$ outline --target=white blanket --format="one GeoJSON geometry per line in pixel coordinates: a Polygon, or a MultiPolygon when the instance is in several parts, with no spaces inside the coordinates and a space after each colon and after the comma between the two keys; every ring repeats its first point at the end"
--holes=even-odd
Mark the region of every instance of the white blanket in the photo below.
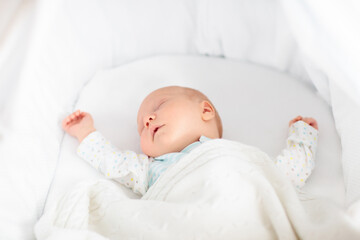
{"type": "Polygon", "coordinates": [[[109,181],[86,182],[80,184],[64,195],[58,203],[47,211],[37,224],[35,230],[37,239],[194,239],[269,239],[355,239],[360,237],[360,230],[355,228],[347,215],[336,208],[319,200],[309,199],[301,201],[292,185],[276,167],[268,156],[257,148],[226,140],[218,139],[204,143],[166,171],[141,199],[131,199],[126,196],[122,188],[109,181]]]}

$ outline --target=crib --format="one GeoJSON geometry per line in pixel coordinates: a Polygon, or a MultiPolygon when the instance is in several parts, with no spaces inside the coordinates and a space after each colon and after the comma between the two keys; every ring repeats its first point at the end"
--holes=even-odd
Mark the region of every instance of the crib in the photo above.
{"type": "MultiPolygon", "coordinates": [[[[95,171],[76,155],[77,140],[63,133],[61,120],[78,108],[93,114],[97,128],[116,145],[140,152],[136,127],[137,108],[147,93],[162,86],[181,85],[199,89],[211,98],[222,117],[224,128],[224,138],[255,146],[272,156],[276,156],[285,145],[289,120],[297,115],[312,116],[319,121],[319,138],[315,170],[303,189],[304,201],[308,205],[314,199],[320,199],[340,211],[358,234],[360,222],[360,178],[357,174],[360,170],[360,123],[360,85],[358,68],[360,61],[359,33],[357,26],[360,5],[354,1],[330,2],[267,0],[207,0],[139,1],[115,0],[100,1],[38,0],[10,0],[0,3],[0,157],[2,162],[0,182],[3,193],[0,199],[1,212],[0,239],[65,238],[81,239],[79,234],[53,231],[50,235],[35,226],[56,204],[60,197],[79,182],[104,181],[104,177],[95,171]]],[[[143,236],[144,239],[187,239],[169,230],[168,235],[143,236]]],[[[139,196],[119,187],[128,198],[138,200],[139,196]]],[[[356,235],[335,235],[329,230],[327,237],[335,239],[346,236],[351,238],[356,235]]],[[[206,235],[199,234],[198,239],[211,239],[206,235]]],[[[221,239],[221,233],[217,232],[212,239],[221,239]]],[[[93,239],[109,239],[98,234],[93,239]]],[[[299,238],[309,238],[300,232],[299,238]]],[[[168,219],[162,218],[165,227],[168,219]]],[[[210,232],[207,228],[198,231],[210,232]]]]}

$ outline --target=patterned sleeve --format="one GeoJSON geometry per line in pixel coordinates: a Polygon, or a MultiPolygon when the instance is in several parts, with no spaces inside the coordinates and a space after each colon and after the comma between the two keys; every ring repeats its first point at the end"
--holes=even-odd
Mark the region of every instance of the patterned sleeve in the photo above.
{"type": "Polygon", "coordinates": [[[100,132],[96,131],[91,133],[85,138],[83,140],[78,147],[77,154],[105,176],[106,177],[119,182],[131,189],[136,193],[144,195],[148,187],[148,169],[150,160],[148,156],[130,151],[120,151],[107,140],[104,137],[100,132]]]}
{"type": "Polygon", "coordinates": [[[289,136],[287,140],[287,148],[283,150],[279,156],[275,159],[275,163],[279,169],[283,171],[287,177],[288,177],[295,187],[300,188],[304,186],[306,180],[310,175],[315,165],[315,156],[317,144],[318,135],[318,131],[303,121],[296,121],[289,129],[289,136]]]}

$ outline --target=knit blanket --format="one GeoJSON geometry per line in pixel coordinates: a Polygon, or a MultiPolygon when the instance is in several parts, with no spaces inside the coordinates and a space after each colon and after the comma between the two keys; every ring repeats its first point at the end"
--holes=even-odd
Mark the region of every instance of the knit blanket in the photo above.
{"type": "Polygon", "coordinates": [[[125,193],[126,189],[108,180],[102,180],[80,183],[63,195],[61,199],[42,216],[35,227],[36,239],[187,239],[353,239],[360,238],[360,231],[344,212],[326,201],[309,197],[296,191],[283,173],[277,168],[267,154],[254,147],[240,143],[222,139],[208,141],[202,144],[169,168],[148,191],[141,199],[130,199],[125,193]]]}

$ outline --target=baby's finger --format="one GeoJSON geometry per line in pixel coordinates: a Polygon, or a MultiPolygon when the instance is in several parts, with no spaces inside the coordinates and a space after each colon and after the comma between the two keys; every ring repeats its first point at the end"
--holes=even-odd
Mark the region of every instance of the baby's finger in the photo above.
{"type": "Polygon", "coordinates": [[[312,125],[316,122],[312,119],[310,119],[307,121],[309,125],[312,125]]]}
{"type": "Polygon", "coordinates": [[[316,122],[315,121],[315,119],[311,118],[304,118],[304,121],[309,124],[312,123],[316,122]]]}
{"type": "Polygon", "coordinates": [[[65,122],[67,126],[69,123],[71,123],[72,119],[71,120],[71,116],[68,116],[65,122]]]}
{"type": "Polygon", "coordinates": [[[72,113],[72,114],[68,116],[68,123],[72,122],[75,118],[74,113],[72,113]]]}
{"type": "Polygon", "coordinates": [[[70,117],[68,116],[62,121],[65,123],[67,123],[69,121],[70,117]]]}
{"type": "Polygon", "coordinates": [[[318,130],[318,125],[316,120],[312,118],[305,118],[304,121],[311,126],[318,130]]]}
{"type": "Polygon", "coordinates": [[[64,130],[68,128],[68,126],[69,122],[68,117],[64,119],[62,123],[62,126],[64,130]]]}
{"type": "Polygon", "coordinates": [[[71,116],[71,121],[75,121],[80,119],[84,117],[82,116],[80,110],[78,110],[74,112],[71,116]]]}
{"type": "Polygon", "coordinates": [[[290,121],[289,123],[289,127],[290,126],[296,122],[303,119],[302,116],[298,115],[300,116],[298,116],[290,121]]]}

